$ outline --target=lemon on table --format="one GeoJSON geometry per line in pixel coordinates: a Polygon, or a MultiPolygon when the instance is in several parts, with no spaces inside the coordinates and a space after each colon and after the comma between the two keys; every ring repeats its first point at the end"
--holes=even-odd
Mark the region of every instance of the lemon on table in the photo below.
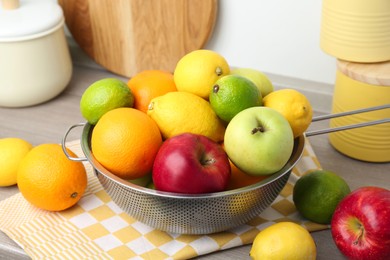
{"type": "Polygon", "coordinates": [[[345,180],[333,172],[324,170],[315,170],[317,171],[310,172],[300,178],[296,183],[293,190],[293,201],[299,213],[304,217],[314,222],[322,224],[330,224],[332,216],[338,203],[348,194],[350,193],[350,189],[345,180]]]}
{"type": "Polygon", "coordinates": [[[263,98],[264,97],[275,90],[272,83],[268,77],[267,76],[267,75],[260,71],[252,68],[238,68],[231,70],[230,74],[243,76],[254,82],[257,87],[261,93],[263,98]]]}
{"type": "Polygon", "coordinates": [[[306,96],[300,92],[296,90],[292,89],[281,89],[272,92],[263,98],[263,105],[274,109],[281,113],[289,122],[294,134],[294,137],[297,137],[303,134],[309,126],[311,122],[313,114],[312,106],[306,96]]]}
{"type": "Polygon", "coordinates": [[[247,108],[262,105],[262,97],[260,92],[254,83],[250,80],[244,77],[237,75],[228,75],[217,80],[210,93],[209,100],[211,106],[216,113],[220,118],[226,122],[230,122],[231,119],[238,113],[247,108]]]}
{"type": "Polygon", "coordinates": [[[222,141],[224,136],[225,128],[223,124],[211,107],[209,102],[194,94],[186,92],[170,92],[164,95],[154,98],[150,104],[147,113],[157,124],[164,138],[166,139],[186,132],[203,135],[217,142],[222,141]]]}
{"type": "MultiPolygon", "coordinates": [[[[22,160],[19,167],[17,175],[17,182],[19,190],[25,199],[33,205],[39,208],[50,211],[60,211],[68,208],[76,204],[83,195],[87,185],[87,176],[85,168],[82,162],[78,162],[69,160],[64,153],[61,145],[55,144],[45,143],[32,148],[22,160]]],[[[73,157],[77,157],[71,150],[67,149],[67,152],[73,157]]]]}
{"type": "Polygon", "coordinates": [[[316,245],[310,233],[304,227],[292,222],[279,222],[268,227],[258,233],[254,240],[250,252],[251,259],[258,260],[264,259],[271,260],[278,260],[282,259],[295,260],[307,260],[316,259],[316,245]]]}
{"type": "Polygon", "coordinates": [[[0,141],[0,186],[9,186],[17,184],[17,172],[21,161],[24,157],[32,148],[32,144],[20,138],[2,138],[0,141]]]}
{"type": "Polygon", "coordinates": [[[208,99],[210,91],[215,82],[221,77],[230,73],[230,68],[224,57],[214,51],[202,49],[193,51],[183,56],[178,62],[174,71],[174,81],[178,91],[183,91],[192,93],[206,99],[208,99]]]}
{"type": "Polygon", "coordinates": [[[101,117],[105,113],[113,109],[121,107],[133,107],[134,101],[134,97],[130,89],[127,84],[118,79],[112,78],[105,78],[95,82],[86,89],[83,94],[80,101],[80,110],[84,118],[91,124],[95,125],[101,117]]]}

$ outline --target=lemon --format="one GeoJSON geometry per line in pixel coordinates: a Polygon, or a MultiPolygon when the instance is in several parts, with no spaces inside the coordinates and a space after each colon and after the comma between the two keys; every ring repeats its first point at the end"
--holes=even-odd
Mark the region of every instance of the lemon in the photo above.
{"type": "Polygon", "coordinates": [[[254,82],[257,87],[261,93],[263,98],[264,97],[275,90],[272,83],[268,77],[262,72],[258,70],[250,68],[236,68],[230,72],[230,74],[243,76],[254,82]]]}
{"type": "Polygon", "coordinates": [[[216,113],[220,118],[226,122],[230,122],[231,119],[238,113],[247,108],[262,105],[262,97],[260,92],[254,83],[248,79],[244,77],[236,75],[228,75],[217,80],[210,93],[209,100],[211,106],[216,113]]]}
{"type": "Polygon", "coordinates": [[[194,94],[186,92],[171,92],[152,99],[148,109],[147,113],[157,124],[164,138],[166,139],[182,133],[188,132],[203,135],[217,142],[222,141],[224,136],[225,128],[222,121],[220,120],[207,101],[200,97],[194,94]]]}
{"type": "Polygon", "coordinates": [[[193,51],[183,56],[178,62],[174,71],[174,81],[178,91],[183,91],[192,93],[201,97],[207,100],[212,87],[219,78],[230,73],[230,68],[224,57],[214,51],[202,49],[193,51]]]}
{"type": "Polygon", "coordinates": [[[97,81],[90,85],[84,92],[81,98],[80,103],[80,109],[83,116],[89,123],[95,125],[101,117],[105,113],[113,109],[121,107],[133,107],[134,101],[134,97],[130,89],[127,84],[118,79],[112,78],[106,78],[97,81]]]}
{"type": "Polygon", "coordinates": [[[24,157],[32,148],[32,144],[22,139],[18,138],[2,138],[0,141],[0,186],[9,186],[17,184],[17,172],[21,161],[24,157]]]}
{"type": "Polygon", "coordinates": [[[296,90],[292,89],[281,89],[272,92],[263,98],[263,105],[274,109],[281,113],[288,121],[293,131],[294,137],[297,137],[303,134],[309,126],[311,122],[313,114],[312,106],[306,96],[296,90]]]}
{"type": "Polygon", "coordinates": [[[320,224],[330,224],[332,216],[338,203],[348,194],[350,193],[350,189],[345,180],[333,172],[324,170],[315,170],[317,171],[310,172],[300,178],[296,183],[293,190],[293,201],[299,213],[307,219],[320,224]]]}
{"type": "Polygon", "coordinates": [[[258,233],[255,238],[250,251],[251,258],[255,260],[278,260],[282,259],[295,260],[307,260],[316,259],[316,245],[310,233],[304,227],[292,222],[279,222],[268,227],[258,233]]]}

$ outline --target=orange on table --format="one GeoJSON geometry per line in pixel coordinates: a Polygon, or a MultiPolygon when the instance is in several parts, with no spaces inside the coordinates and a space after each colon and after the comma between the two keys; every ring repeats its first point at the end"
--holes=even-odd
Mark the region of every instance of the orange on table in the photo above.
{"type": "Polygon", "coordinates": [[[92,133],[91,142],[91,149],[94,156],[107,170],[121,178],[128,180],[142,177],[151,172],[156,154],[162,143],[162,138],[157,124],[145,113],[133,108],[118,108],[108,112],[102,116],[94,128],[92,133]]]}
{"type": "MultiPolygon", "coordinates": [[[[87,175],[83,163],[69,160],[65,155],[60,144],[41,144],[31,149],[22,160],[19,167],[17,175],[17,184],[21,193],[28,202],[39,208],[51,211],[60,211],[69,208],[78,202],[83,194],[87,185],[87,175]]],[[[73,157],[77,157],[71,150],[67,149],[68,153],[73,157]]]]}
{"type": "Polygon", "coordinates": [[[172,73],[160,70],[145,70],[140,72],[133,77],[129,79],[128,83],[127,83],[133,94],[135,98],[134,104],[134,108],[146,112],[149,104],[152,99],[158,96],[160,96],[169,92],[177,91],[176,87],[172,73]]]}
{"type": "Polygon", "coordinates": [[[227,189],[228,190],[236,189],[251,185],[261,181],[265,179],[270,176],[253,176],[246,173],[241,170],[236,166],[229,160],[231,167],[231,175],[227,189]]]}

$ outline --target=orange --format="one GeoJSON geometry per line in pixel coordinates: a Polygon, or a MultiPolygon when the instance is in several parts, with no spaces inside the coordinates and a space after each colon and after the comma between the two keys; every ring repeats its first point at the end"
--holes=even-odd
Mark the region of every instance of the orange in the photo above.
{"type": "Polygon", "coordinates": [[[148,106],[150,102],[153,98],[157,97],[169,92],[177,91],[175,83],[174,84],[173,74],[165,71],[157,70],[146,70],[137,74],[133,77],[127,83],[133,94],[135,98],[133,107],[146,113],[148,106]]]}
{"type": "Polygon", "coordinates": [[[244,172],[238,168],[229,160],[230,161],[231,169],[231,175],[227,189],[228,190],[236,189],[248,186],[254,184],[263,180],[267,178],[269,176],[256,176],[250,175],[244,172]]]}
{"type": "MultiPolygon", "coordinates": [[[[228,185],[227,190],[231,190],[240,188],[254,184],[261,181],[265,179],[269,176],[256,176],[250,175],[241,170],[236,166],[235,166],[233,162],[229,159],[229,161],[231,168],[231,176],[228,185]]],[[[224,149],[225,149],[223,143],[221,144],[223,148],[224,149]]]]}
{"type": "MultiPolygon", "coordinates": [[[[83,194],[87,185],[87,176],[85,168],[82,163],[69,160],[65,155],[60,144],[41,144],[31,149],[22,160],[20,163],[17,175],[17,182],[20,192],[28,202],[39,208],[51,211],[60,211],[69,208],[78,202],[83,194]]],[[[68,149],[68,153],[73,157],[77,157],[72,151],[68,149]]]]}
{"type": "Polygon", "coordinates": [[[154,160],[159,148],[162,143],[162,138],[157,124],[145,113],[133,108],[118,108],[108,112],[102,116],[94,128],[91,137],[91,146],[92,152],[97,161],[103,165],[107,170],[121,178],[128,180],[134,179],[142,177],[151,172],[154,160]]]}

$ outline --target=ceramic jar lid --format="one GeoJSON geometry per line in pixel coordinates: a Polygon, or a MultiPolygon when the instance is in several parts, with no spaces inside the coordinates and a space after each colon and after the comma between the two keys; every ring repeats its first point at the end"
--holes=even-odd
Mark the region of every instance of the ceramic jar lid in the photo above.
{"type": "Polygon", "coordinates": [[[51,29],[63,21],[63,13],[61,7],[56,2],[48,0],[3,0],[2,4],[0,7],[0,41],[4,41],[26,37],[30,37],[34,35],[39,34],[51,29]],[[6,1],[11,1],[16,4],[15,9],[7,9],[6,1]]]}

